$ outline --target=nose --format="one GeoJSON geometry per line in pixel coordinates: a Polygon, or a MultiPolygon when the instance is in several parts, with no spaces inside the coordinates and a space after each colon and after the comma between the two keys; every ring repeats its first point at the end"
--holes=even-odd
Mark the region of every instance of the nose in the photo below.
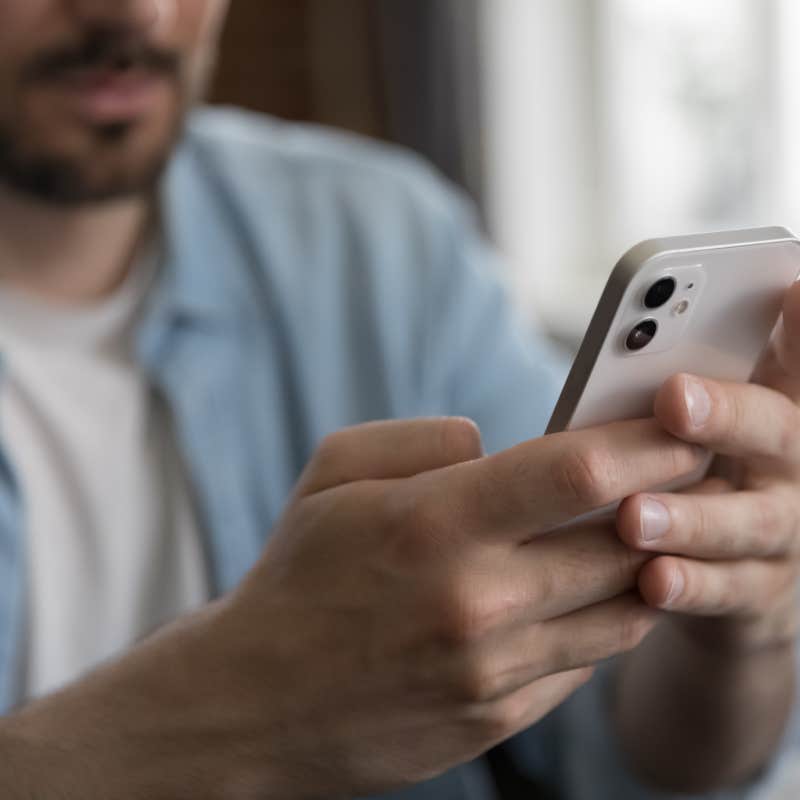
{"type": "Polygon", "coordinates": [[[122,29],[133,32],[148,32],[157,27],[169,12],[168,7],[176,0],[68,0],[68,4],[73,15],[82,22],[122,29]]]}

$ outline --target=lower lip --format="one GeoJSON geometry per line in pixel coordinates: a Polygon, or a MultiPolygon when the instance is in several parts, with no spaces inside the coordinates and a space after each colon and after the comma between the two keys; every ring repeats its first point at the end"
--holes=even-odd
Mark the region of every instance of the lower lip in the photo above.
{"type": "Polygon", "coordinates": [[[144,71],[125,73],[118,73],[108,71],[89,74],[68,80],[62,84],[62,88],[69,97],[70,102],[81,117],[94,124],[110,124],[134,121],[151,110],[168,85],[163,77],[144,71]]]}

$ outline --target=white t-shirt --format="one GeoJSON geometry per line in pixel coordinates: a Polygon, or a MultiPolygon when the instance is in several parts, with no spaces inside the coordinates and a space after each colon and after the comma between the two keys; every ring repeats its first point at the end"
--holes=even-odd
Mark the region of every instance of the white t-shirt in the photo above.
{"type": "Polygon", "coordinates": [[[167,408],[148,384],[132,355],[134,327],[154,271],[155,259],[147,257],[111,297],[81,308],[47,305],[19,291],[0,289],[0,355],[4,368],[0,384],[0,439],[16,472],[23,500],[29,571],[25,659],[19,692],[20,700],[35,697],[67,683],[97,663],[124,650],[142,636],[181,613],[203,604],[209,593],[205,559],[167,408]]]}

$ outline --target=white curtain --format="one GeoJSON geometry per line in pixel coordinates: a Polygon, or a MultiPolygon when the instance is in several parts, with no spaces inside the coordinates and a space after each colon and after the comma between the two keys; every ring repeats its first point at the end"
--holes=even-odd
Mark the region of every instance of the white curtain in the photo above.
{"type": "Polygon", "coordinates": [[[510,258],[519,294],[556,334],[572,342],[580,338],[610,269],[625,249],[648,236],[780,223],[800,231],[800,80],[800,2],[790,0],[481,0],[485,58],[485,101],[488,214],[493,235],[510,258]]]}

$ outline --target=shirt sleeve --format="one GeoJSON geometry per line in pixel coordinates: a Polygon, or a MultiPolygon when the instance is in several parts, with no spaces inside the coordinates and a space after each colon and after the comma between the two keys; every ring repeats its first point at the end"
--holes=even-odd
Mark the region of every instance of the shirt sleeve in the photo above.
{"type": "Polygon", "coordinates": [[[524,320],[518,305],[512,302],[506,266],[482,236],[469,206],[464,203],[454,205],[452,217],[445,229],[448,241],[440,250],[445,256],[443,265],[435,271],[427,311],[422,397],[424,412],[469,416],[480,425],[485,450],[490,454],[543,434],[567,372],[568,357],[538,332],[534,320],[524,320]]]}
{"type": "MultiPolygon", "coordinates": [[[[566,374],[566,359],[531,324],[521,318],[503,281],[503,267],[478,231],[467,205],[456,207],[449,227],[448,261],[431,296],[424,390],[424,412],[466,415],[480,424],[486,452],[494,452],[542,434],[566,374]]],[[[636,779],[626,763],[610,720],[610,694],[615,668],[613,659],[598,670],[594,679],[560,707],[537,724],[501,745],[517,772],[529,778],[533,785],[550,786],[555,795],[570,800],[692,800],[785,800],[800,797],[800,767],[793,766],[800,737],[800,716],[796,707],[781,748],[772,765],[750,783],[735,790],[701,795],[674,795],[653,790],[636,779]]]]}

